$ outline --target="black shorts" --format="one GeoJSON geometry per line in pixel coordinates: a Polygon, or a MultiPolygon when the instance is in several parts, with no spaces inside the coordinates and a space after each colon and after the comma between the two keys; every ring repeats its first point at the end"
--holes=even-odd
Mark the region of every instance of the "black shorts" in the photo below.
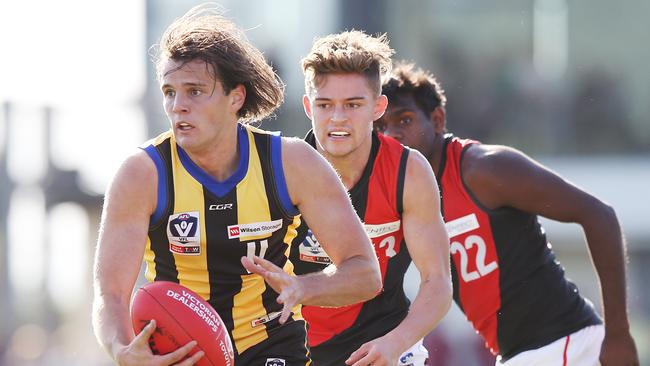
{"type": "Polygon", "coordinates": [[[304,320],[292,321],[284,325],[279,326],[274,329],[270,330],[268,334],[269,338],[244,351],[242,354],[235,358],[235,365],[242,366],[302,366],[311,365],[310,355],[306,340],[306,324],[304,320]]]}

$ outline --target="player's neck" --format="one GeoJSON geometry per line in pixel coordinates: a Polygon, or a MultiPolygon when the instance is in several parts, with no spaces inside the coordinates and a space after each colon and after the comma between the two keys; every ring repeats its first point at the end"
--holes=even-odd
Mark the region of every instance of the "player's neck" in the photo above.
{"type": "Polygon", "coordinates": [[[436,177],[440,175],[440,165],[444,147],[444,135],[436,135],[434,140],[433,145],[429,153],[425,156],[429,162],[433,170],[436,177]]]}
{"type": "Polygon", "coordinates": [[[340,178],[347,190],[352,189],[356,183],[360,180],[362,176],[369,159],[372,146],[371,139],[368,139],[370,143],[363,144],[353,151],[343,156],[334,156],[324,155],[337,172],[340,178]]]}
{"type": "Polygon", "coordinates": [[[194,163],[213,178],[220,182],[224,181],[234,174],[238,167],[240,162],[240,154],[238,140],[237,129],[234,129],[234,133],[229,133],[220,134],[209,146],[200,149],[186,150],[186,152],[194,163]]]}

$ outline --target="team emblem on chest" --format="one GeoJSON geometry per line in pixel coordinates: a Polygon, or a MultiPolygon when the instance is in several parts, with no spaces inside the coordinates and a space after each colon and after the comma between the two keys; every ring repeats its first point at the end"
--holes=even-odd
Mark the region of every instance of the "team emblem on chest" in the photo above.
{"type": "Polygon", "coordinates": [[[167,234],[169,242],[169,250],[174,253],[185,255],[199,255],[201,251],[201,245],[200,232],[201,234],[199,213],[197,210],[192,212],[187,212],[170,215],[167,227],[167,234]]]}
{"type": "Polygon", "coordinates": [[[306,237],[303,242],[299,246],[300,261],[323,264],[330,264],[331,260],[327,254],[320,245],[318,241],[311,231],[312,230],[308,230],[306,237]]]}

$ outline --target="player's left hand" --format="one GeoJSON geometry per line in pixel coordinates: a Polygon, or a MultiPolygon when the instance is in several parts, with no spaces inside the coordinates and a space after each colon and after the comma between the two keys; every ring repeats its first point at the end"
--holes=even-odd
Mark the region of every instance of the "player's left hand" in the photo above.
{"type": "Polygon", "coordinates": [[[628,330],[619,334],[611,334],[611,332],[606,332],[601,348],[600,359],[601,366],[640,366],[637,350],[633,339],[628,330]]]}
{"type": "Polygon", "coordinates": [[[291,310],[295,305],[300,303],[300,301],[304,295],[304,291],[300,282],[296,276],[292,276],[287,273],[281,268],[269,261],[257,256],[250,257],[241,257],[242,264],[249,272],[258,274],[263,277],[266,282],[279,294],[277,302],[283,305],[282,313],[279,320],[280,324],[284,324],[291,314],[291,310]]]}
{"type": "Polygon", "coordinates": [[[369,365],[376,366],[393,366],[398,364],[398,360],[402,352],[396,348],[396,343],[384,336],[363,344],[359,349],[351,354],[349,358],[345,361],[347,365],[356,366],[365,366],[369,365]]]}

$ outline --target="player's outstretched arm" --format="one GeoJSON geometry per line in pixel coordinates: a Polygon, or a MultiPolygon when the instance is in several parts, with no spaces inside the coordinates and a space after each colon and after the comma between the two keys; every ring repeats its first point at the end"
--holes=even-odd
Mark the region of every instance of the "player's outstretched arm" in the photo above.
{"type": "Polygon", "coordinates": [[[420,274],[420,287],[407,316],[397,327],[384,336],[364,344],[350,356],[346,363],[353,366],[370,365],[396,365],[400,355],[431,331],[442,319],[450,307],[452,299],[452,289],[449,259],[449,241],[440,212],[439,190],[433,173],[428,162],[419,152],[412,150],[408,158],[403,199],[403,207],[402,222],[405,241],[414,263],[420,274]]]}
{"type": "Polygon", "coordinates": [[[345,189],[330,164],[312,148],[300,139],[283,139],[282,157],[287,185],[292,201],[299,209],[303,217],[309,224],[310,228],[335,265],[332,271],[315,273],[296,277],[301,287],[300,303],[308,305],[331,306],[341,306],[368,300],[377,294],[381,287],[381,280],[378,262],[371,243],[360,221],[353,208],[345,189]]]}
{"type": "MultiPolygon", "coordinates": [[[[167,356],[154,356],[147,342],[155,327],[152,323],[136,337],[130,320],[129,306],[131,294],[139,272],[147,236],[149,218],[155,209],[157,180],[155,166],[145,152],[138,151],[123,163],[110,184],[105,197],[98,242],[95,255],[94,274],[93,326],[98,341],[109,353],[116,363],[122,366],[139,365],[172,365],[182,359],[194,346],[187,345],[167,356]]],[[[179,365],[188,366],[197,361],[193,358],[179,365]]]]}
{"type": "Polygon", "coordinates": [[[472,147],[467,151],[463,165],[464,178],[469,187],[483,204],[490,208],[497,208],[507,206],[562,222],[577,223],[581,225],[584,231],[589,251],[598,274],[601,290],[606,333],[601,352],[601,364],[605,366],[612,365],[639,365],[638,356],[634,342],[630,334],[626,298],[625,257],[625,246],[620,226],[613,208],[564,179],[560,176],[517,150],[508,147],[483,145],[472,147]]]}

